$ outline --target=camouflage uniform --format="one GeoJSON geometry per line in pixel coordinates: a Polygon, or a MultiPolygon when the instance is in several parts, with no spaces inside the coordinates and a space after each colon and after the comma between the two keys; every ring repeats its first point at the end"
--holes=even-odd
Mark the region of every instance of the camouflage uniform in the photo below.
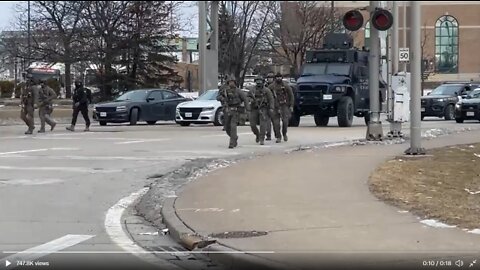
{"type": "Polygon", "coordinates": [[[45,85],[45,82],[42,82],[42,86],[39,90],[39,116],[41,123],[41,127],[39,131],[37,132],[41,133],[45,132],[45,123],[47,123],[51,126],[51,130],[53,130],[56,125],[56,122],[51,118],[51,114],[53,111],[53,106],[52,102],[56,95],[55,91],[51,88],[49,86],[45,85]]]}
{"type": "MultiPolygon", "coordinates": [[[[267,122],[266,133],[266,140],[271,140],[272,127],[273,119],[272,115],[269,115],[269,121],[267,122]]],[[[267,87],[268,87],[272,84],[274,79],[274,75],[273,73],[269,73],[266,78],[267,78],[265,85],[267,87]]]]}
{"type": "Polygon", "coordinates": [[[256,142],[262,145],[264,144],[266,130],[268,122],[270,122],[270,117],[273,113],[274,107],[274,99],[272,94],[270,90],[265,87],[264,81],[262,77],[259,77],[255,80],[257,84],[253,89],[249,91],[248,95],[250,102],[250,106],[251,110],[249,119],[252,132],[256,135],[256,142]],[[260,130],[259,132],[257,125],[260,124],[260,130]]]}
{"type": "MultiPolygon", "coordinates": [[[[293,110],[294,102],[294,97],[293,92],[290,86],[282,80],[282,76],[279,72],[275,76],[275,82],[269,86],[273,93],[275,98],[275,105],[274,122],[278,125],[280,125],[280,118],[282,123],[282,134],[285,141],[288,141],[287,132],[289,121],[293,110]]],[[[281,137],[277,137],[277,141],[281,141],[281,137]]]]}
{"type": "MultiPolygon", "coordinates": [[[[217,100],[226,105],[224,108],[225,113],[224,116],[224,125],[226,133],[230,137],[229,148],[233,148],[237,146],[238,137],[237,132],[238,115],[239,117],[238,109],[243,101],[248,111],[249,109],[249,105],[246,98],[245,94],[239,88],[234,85],[229,85],[228,87],[224,87],[220,89],[217,96],[217,100]]],[[[236,80],[232,77],[227,79],[227,84],[231,82],[236,80]]]]}
{"type": "Polygon", "coordinates": [[[30,80],[26,87],[22,89],[21,98],[21,107],[22,105],[21,114],[21,119],[27,124],[28,130],[24,134],[32,134],[35,128],[34,123],[34,113],[36,102],[38,91],[38,85],[32,80],[30,80]]]}

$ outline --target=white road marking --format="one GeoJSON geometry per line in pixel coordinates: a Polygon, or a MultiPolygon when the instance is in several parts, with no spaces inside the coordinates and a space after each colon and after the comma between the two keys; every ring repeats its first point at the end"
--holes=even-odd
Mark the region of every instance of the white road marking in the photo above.
{"type": "Polygon", "coordinates": [[[200,150],[166,150],[156,151],[156,153],[187,153],[191,155],[203,155],[201,156],[210,155],[216,156],[219,155],[236,155],[240,153],[236,152],[232,152],[227,150],[229,149],[227,149],[223,151],[200,150]]]}
{"type": "MultiPolygon", "coordinates": [[[[7,257],[2,259],[2,264],[4,264],[7,260],[11,262],[22,261],[34,261],[40,258],[56,252],[73,246],[90,239],[96,235],[66,235],[60,238],[59,238],[47,243],[37,246],[7,257]]],[[[13,266],[8,269],[12,269],[17,266],[13,266]]]]}
{"type": "Polygon", "coordinates": [[[122,226],[122,217],[125,210],[139,198],[145,194],[148,190],[148,188],[144,188],[120,200],[107,211],[104,224],[107,233],[112,241],[126,251],[142,259],[163,269],[176,269],[180,270],[181,268],[173,264],[159,258],[134,243],[125,233],[122,226]]]}
{"type": "Polygon", "coordinates": [[[113,144],[131,144],[138,143],[153,142],[157,142],[170,140],[172,140],[168,138],[165,138],[161,139],[154,139],[138,140],[133,141],[117,142],[113,144]]]}
{"type": "Polygon", "coordinates": [[[0,155],[10,155],[15,154],[26,153],[37,152],[48,151],[48,149],[44,148],[46,149],[40,149],[24,150],[8,152],[1,152],[0,155]]]}
{"type": "Polygon", "coordinates": [[[70,172],[91,173],[115,173],[123,171],[121,170],[108,170],[100,169],[98,170],[89,168],[79,167],[29,167],[9,166],[0,166],[0,170],[17,170],[26,171],[24,170],[33,171],[66,171],[70,172]]]}
{"type": "Polygon", "coordinates": [[[64,181],[60,179],[20,179],[4,180],[0,179],[0,185],[41,185],[57,183],[62,182],[64,181]]]}

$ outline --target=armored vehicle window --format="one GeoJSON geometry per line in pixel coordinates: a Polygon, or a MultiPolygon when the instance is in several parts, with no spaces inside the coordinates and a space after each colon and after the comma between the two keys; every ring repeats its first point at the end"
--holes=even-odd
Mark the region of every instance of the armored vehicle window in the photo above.
{"type": "Polygon", "coordinates": [[[349,76],[350,72],[351,64],[347,63],[312,63],[304,65],[303,69],[302,76],[323,75],[338,75],[349,76]]]}

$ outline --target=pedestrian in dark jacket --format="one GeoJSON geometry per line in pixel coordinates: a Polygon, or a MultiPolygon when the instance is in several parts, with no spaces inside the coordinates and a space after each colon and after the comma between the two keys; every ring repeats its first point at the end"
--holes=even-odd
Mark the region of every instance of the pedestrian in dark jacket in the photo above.
{"type": "Polygon", "coordinates": [[[66,128],[68,130],[74,132],[77,119],[79,112],[81,112],[83,117],[85,121],[86,126],[84,131],[89,131],[90,121],[88,114],[88,109],[89,101],[87,91],[87,89],[83,87],[83,83],[79,81],[75,81],[75,87],[74,92],[72,97],[73,101],[73,114],[71,124],[71,126],[66,128]]]}

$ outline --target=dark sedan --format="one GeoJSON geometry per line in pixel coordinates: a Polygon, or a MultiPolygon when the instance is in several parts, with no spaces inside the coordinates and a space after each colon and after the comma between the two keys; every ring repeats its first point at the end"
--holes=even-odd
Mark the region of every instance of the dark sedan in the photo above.
{"type": "Polygon", "coordinates": [[[455,104],[459,101],[459,97],[466,94],[471,91],[471,84],[458,83],[460,84],[447,83],[439,86],[426,96],[421,97],[421,118],[428,117],[430,116],[443,118],[446,120],[453,120],[455,117],[455,104]]]}
{"type": "Polygon", "coordinates": [[[473,91],[462,100],[456,104],[455,115],[455,119],[457,123],[462,123],[466,120],[480,120],[480,88],[473,91]]]}
{"type": "Polygon", "coordinates": [[[133,90],[123,94],[111,102],[98,104],[94,107],[93,118],[103,126],[109,123],[123,123],[128,122],[132,125],[136,125],[137,121],[144,121],[151,125],[155,124],[158,120],[169,121],[175,121],[176,106],[180,103],[190,100],[170,90],[158,89],[141,89],[139,90],[133,90]]]}

